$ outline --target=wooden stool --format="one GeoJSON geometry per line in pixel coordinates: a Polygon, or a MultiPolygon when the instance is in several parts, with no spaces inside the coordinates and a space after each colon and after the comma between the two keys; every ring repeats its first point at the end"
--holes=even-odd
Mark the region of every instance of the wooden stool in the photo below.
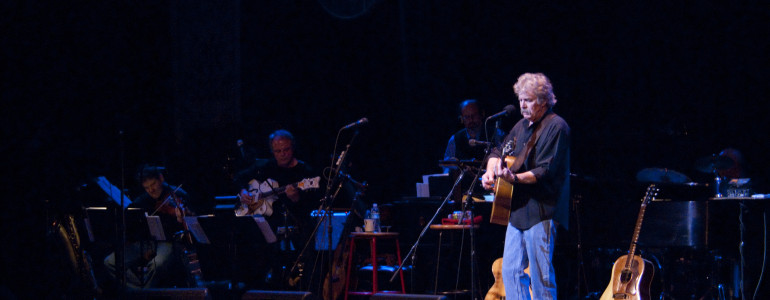
{"type": "MultiPolygon", "coordinates": [[[[377,262],[377,239],[385,239],[389,238],[395,240],[397,258],[400,264],[401,260],[400,247],[398,239],[398,233],[394,232],[354,232],[350,234],[350,251],[348,255],[348,263],[346,272],[345,291],[345,299],[347,300],[349,295],[373,295],[379,292],[384,292],[378,290],[378,282],[377,275],[378,271],[377,262]],[[372,264],[372,291],[354,292],[350,292],[350,278],[352,262],[352,259],[355,253],[355,245],[357,240],[369,240],[372,264]]],[[[405,294],[405,284],[402,270],[399,268],[399,273],[401,285],[401,294],[405,294]]]]}

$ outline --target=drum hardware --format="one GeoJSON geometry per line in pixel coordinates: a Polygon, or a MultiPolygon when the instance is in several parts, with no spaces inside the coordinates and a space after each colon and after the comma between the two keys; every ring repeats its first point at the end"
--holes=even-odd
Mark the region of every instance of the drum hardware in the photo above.
{"type": "Polygon", "coordinates": [[[719,174],[719,171],[727,169],[734,166],[735,162],[727,156],[717,156],[715,153],[710,156],[702,157],[696,161],[695,168],[700,171],[706,173],[714,173],[714,197],[719,198],[723,197],[722,190],[721,188],[723,179],[719,174]]]}
{"type": "Polygon", "coordinates": [[[665,168],[646,168],[639,171],[636,176],[638,181],[642,182],[657,183],[664,183],[683,184],[691,181],[689,177],[677,171],[665,168]]]}
{"type": "Polygon", "coordinates": [[[706,173],[711,173],[715,170],[722,170],[727,169],[733,166],[734,162],[728,157],[724,156],[717,156],[715,153],[709,156],[702,157],[696,160],[695,167],[696,170],[706,173]]]}

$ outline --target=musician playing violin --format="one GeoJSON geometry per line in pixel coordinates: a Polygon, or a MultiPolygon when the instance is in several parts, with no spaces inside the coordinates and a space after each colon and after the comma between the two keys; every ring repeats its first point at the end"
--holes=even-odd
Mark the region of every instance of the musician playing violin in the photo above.
{"type": "MultiPolygon", "coordinates": [[[[172,266],[178,265],[179,259],[175,254],[173,242],[176,234],[185,230],[183,217],[195,214],[185,206],[189,199],[186,192],[180,188],[167,184],[163,175],[162,168],[154,166],[144,166],[138,175],[138,180],[144,189],[144,193],[134,199],[128,207],[133,208],[140,208],[150,216],[154,215],[159,216],[164,230],[166,241],[144,240],[129,240],[126,249],[126,284],[128,288],[140,288],[163,287],[163,285],[175,285],[174,278],[185,278],[184,268],[172,268],[172,266]]],[[[111,276],[116,276],[115,252],[105,258],[104,263],[111,276]]],[[[127,228],[127,235],[131,236],[131,228],[127,228]]]]}
{"type": "Polygon", "coordinates": [[[145,193],[136,198],[129,207],[133,207],[140,208],[148,212],[149,215],[158,215],[161,219],[166,233],[171,235],[184,229],[183,226],[184,223],[183,216],[188,215],[194,215],[190,209],[185,204],[188,197],[187,193],[180,188],[167,184],[162,173],[153,169],[158,167],[149,167],[145,169],[147,178],[142,180],[142,186],[145,191],[145,193]],[[155,174],[157,171],[157,178],[155,174]]]}

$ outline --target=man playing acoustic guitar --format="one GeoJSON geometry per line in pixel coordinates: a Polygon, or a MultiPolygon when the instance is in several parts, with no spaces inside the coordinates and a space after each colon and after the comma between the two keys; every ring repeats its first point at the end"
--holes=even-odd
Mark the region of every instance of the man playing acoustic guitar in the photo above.
{"type": "Polygon", "coordinates": [[[516,123],[501,145],[493,150],[482,178],[482,184],[487,189],[492,189],[495,185],[512,184],[514,188],[507,225],[503,257],[502,276],[507,299],[530,299],[530,281],[534,299],[558,299],[555,272],[552,262],[555,242],[556,226],[561,225],[567,228],[568,224],[570,139],[570,129],[565,120],[551,111],[556,102],[550,80],[541,73],[524,73],[512,87],[518,98],[523,119],[516,123]],[[524,271],[528,266],[531,276],[527,276],[524,271]]]}

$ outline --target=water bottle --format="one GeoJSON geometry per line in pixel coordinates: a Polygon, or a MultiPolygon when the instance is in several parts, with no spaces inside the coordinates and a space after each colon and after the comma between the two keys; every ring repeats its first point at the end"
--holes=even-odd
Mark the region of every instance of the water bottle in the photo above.
{"type": "Polygon", "coordinates": [[[370,216],[374,221],[374,232],[381,232],[380,215],[379,209],[377,205],[377,203],[373,203],[373,205],[370,211],[370,216]]]}

